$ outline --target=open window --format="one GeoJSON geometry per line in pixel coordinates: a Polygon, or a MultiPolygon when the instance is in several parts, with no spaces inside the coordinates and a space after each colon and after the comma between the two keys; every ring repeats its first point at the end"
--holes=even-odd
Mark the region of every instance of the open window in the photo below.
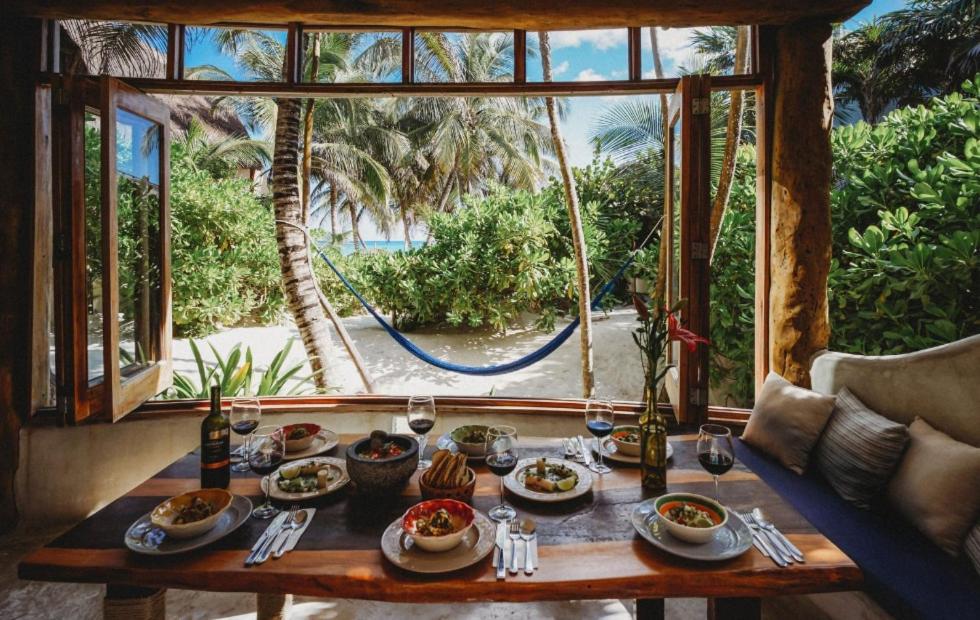
{"type": "MultiPolygon", "coordinates": [[[[708,335],[709,323],[708,301],[709,293],[710,166],[710,76],[704,75],[683,76],[670,102],[665,140],[665,241],[669,250],[667,264],[667,304],[672,306],[680,300],[687,300],[680,312],[682,325],[700,335],[708,335]]],[[[666,376],[667,390],[678,421],[696,423],[707,419],[708,391],[708,350],[703,345],[691,351],[675,340],[667,350],[668,363],[675,365],[666,376]]]]}
{"type": "Polygon", "coordinates": [[[59,123],[56,131],[60,180],[56,210],[56,262],[58,307],[58,408],[68,421],[79,422],[96,415],[114,422],[171,384],[171,306],[169,196],[169,110],[161,102],[111,77],[65,81],[61,86],[59,123]]]}

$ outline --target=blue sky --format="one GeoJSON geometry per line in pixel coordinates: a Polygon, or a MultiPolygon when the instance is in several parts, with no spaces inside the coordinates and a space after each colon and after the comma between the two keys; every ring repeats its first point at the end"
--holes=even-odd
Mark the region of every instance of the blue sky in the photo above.
{"type": "MultiPolygon", "coordinates": [[[[555,32],[551,34],[554,80],[585,80],[622,79],[626,77],[627,63],[627,42],[625,29],[555,32]]],[[[566,100],[566,115],[562,127],[573,166],[582,166],[591,161],[593,148],[589,140],[590,129],[594,120],[601,111],[623,97],[573,97],[566,100]]],[[[692,60],[690,39],[693,29],[667,29],[659,31],[658,37],[664,64],[665,75],[669,77],[678,75],[682,66],[691,66],[692,60]]],[[[213,45],[205,41],[195,44],[188,50],[185,62],[188,67],[204,64],[215,64],[240,79],[244,78],[231,61],[217,53],[213,45]]],[[[844,25],[850,27],[904,6],[905,0],[876,0],[844,25]]],[[[645,75],[652,76],[648,32],[643,29],[643,70],[645,75]]],[[[540,59],[528,58],[528,81],[541,81],[540,59]]],[[[362,224],[362,233],[367,240],[383,238],[373,224],[362,224]]],[[[537,48],[536,34],[529,33],[528,48],[537,48]]],[[[400,239],[401,227],[397,226],[393,239],[400,239]]],[[[284,33],[275,33],[275,37],[284,39],[284,33]]]]}

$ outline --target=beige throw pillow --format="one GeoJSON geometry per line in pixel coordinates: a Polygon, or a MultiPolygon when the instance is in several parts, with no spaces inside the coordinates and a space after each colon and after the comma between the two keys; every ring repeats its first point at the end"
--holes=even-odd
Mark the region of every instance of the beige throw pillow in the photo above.
{"type": "Polygon", "coordinates": [[[980,449],[958,441],[933,428],[921,418],[916,418],[910,426],[910,439],[908,447],[888,488],[888,500],[901,514],[948,554],[958,556],[968,532],[980,516],[980,449]]]}
{"type": "Polygon", "coordinates": [[[806,468],[811,451],[828,421],[834,409],[835,397],[820,394],[794,385],[774,372],[769,372],[741,439],[775,458],[786,467],[801,475],[806,468]]]}

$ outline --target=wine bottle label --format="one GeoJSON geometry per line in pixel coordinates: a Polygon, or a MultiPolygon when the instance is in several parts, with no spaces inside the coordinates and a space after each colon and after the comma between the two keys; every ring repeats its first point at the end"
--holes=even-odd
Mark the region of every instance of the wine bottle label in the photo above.
{"type": "Polygon", "coordinates": [[[210,431],[207,437],[208,441],[219,441],[226,437],[230,437],[229,429],[227,427],[219,429],[210,431]]]}
{"type": "Polygon", "coordinates": [[[203,469],[219,469],[228,466],[230,463],[230,458],[219,462],[202,462],[201,467],[203,469]]]}

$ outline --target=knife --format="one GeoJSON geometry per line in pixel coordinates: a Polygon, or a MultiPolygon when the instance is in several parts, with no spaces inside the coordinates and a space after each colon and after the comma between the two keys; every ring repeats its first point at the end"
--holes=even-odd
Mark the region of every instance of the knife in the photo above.
{"type": "Polygon", "coordinates": [[[507,521],[502,521],[497,524],[496,535],[496,578],[502,581],[506,576],[506,564],[504,558],[504,550],[508,536],[509,527],[507,521]]]}
{"type": "Polygon", "coordinates": [[[245,561],[246,566],[252,565],[258,553],[262,548],[271,536],[278,534],[278,532],[288,515],[287,511],[283,511],[273,519],[269,526],[265,529],[251,549],[250,553],[245,561]]]}
{"type": "Polygon", "coordinates": [[[583,457],[585,465],[591,465],[592,459],[591,449],[589,448],[581,435],[577,435],[577,439],[582,449],[583,457]]]}
{"type": "Polygon", "coordinates": [[[316,511],[315,507],[308,509],[303,509],[306,513],[306,519],[303,525],[298,529],[291,532],[288,536],[285,543],[280,546],[273,555],[274,558],[280,558],[287,552],[293,550],[301,537],[309,526],[316,511]]]}

